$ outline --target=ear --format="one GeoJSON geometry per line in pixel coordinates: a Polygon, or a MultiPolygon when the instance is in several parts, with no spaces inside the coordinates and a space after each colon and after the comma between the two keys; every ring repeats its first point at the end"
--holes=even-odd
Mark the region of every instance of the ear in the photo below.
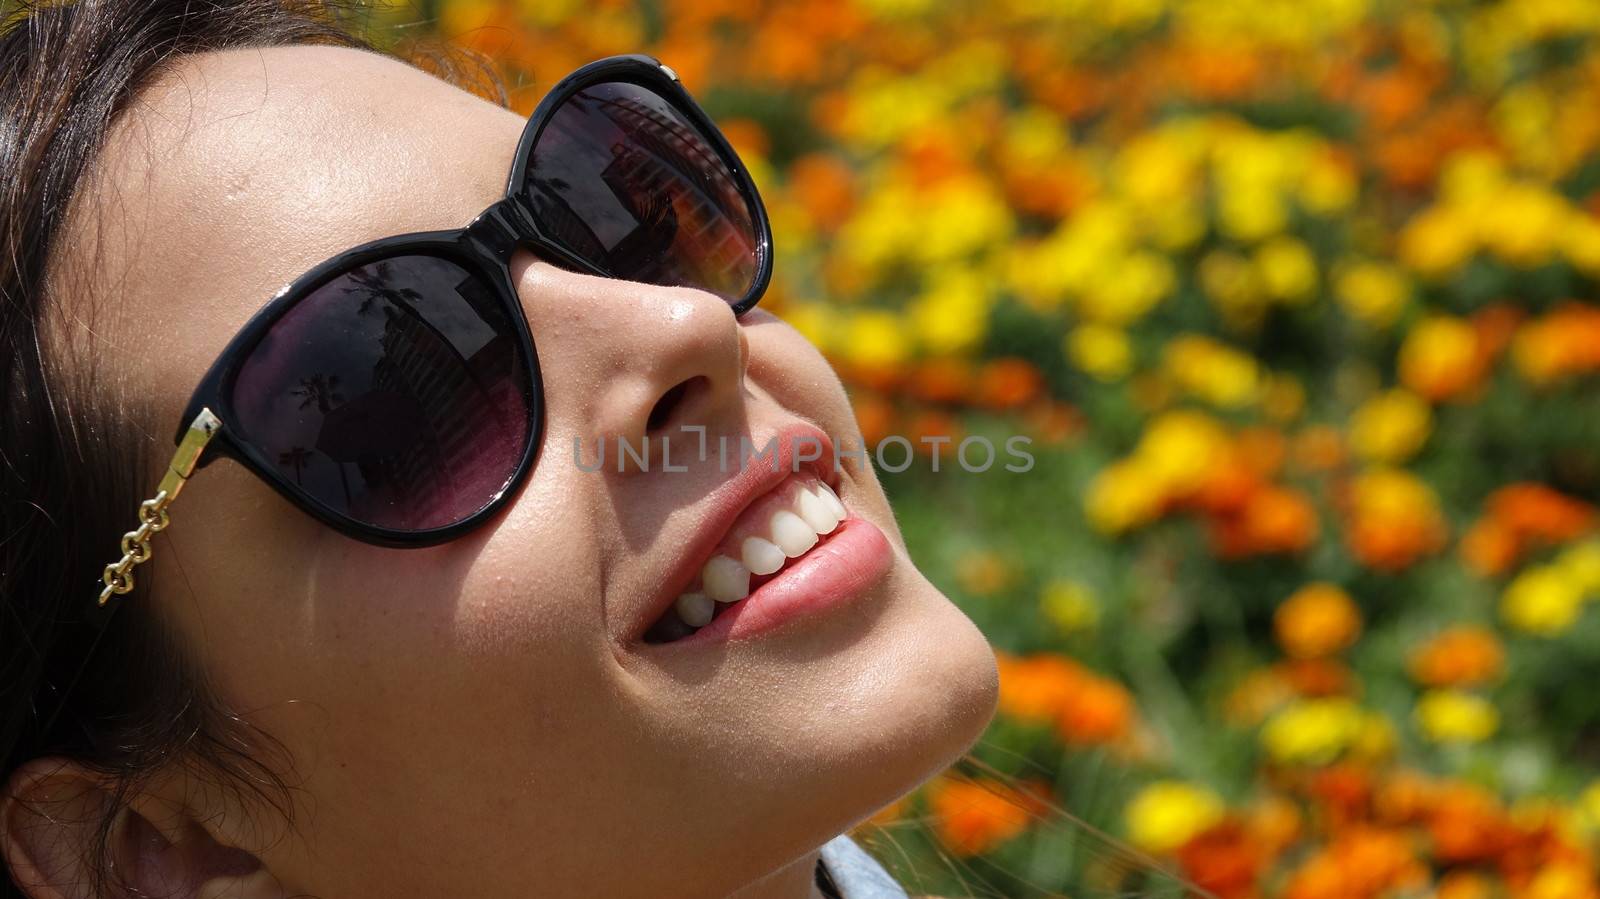
{"type": "Polygon", "coordinates": [[[149,794],[133,796],[119,809],[106,777],[75,762],[54,757],[32,760],[14,771],[0,800],[0,852],[13,878],[29,899],[92,899],[96,874],[138,895],[176,899],[282,899],[284,889],[252,853],[222,844],[179,803],[149,794]],[[98,856],[96,841],[102,821],[109,814],[113,819],[105,856],[98,856]]]}

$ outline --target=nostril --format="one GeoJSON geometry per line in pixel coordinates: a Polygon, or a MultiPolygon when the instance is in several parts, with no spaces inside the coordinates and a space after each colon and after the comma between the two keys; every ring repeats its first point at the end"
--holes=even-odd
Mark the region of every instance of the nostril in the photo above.
{"type": "Polygon", "coordinates": [[[707,379],[703,376],[695,376],[676,384],[660,397],[651,411],[647,420],[647,431],[652,433],[660,430],[673,418],[674,414],[689,398],[692,394],[703,387],[707,379]]]}

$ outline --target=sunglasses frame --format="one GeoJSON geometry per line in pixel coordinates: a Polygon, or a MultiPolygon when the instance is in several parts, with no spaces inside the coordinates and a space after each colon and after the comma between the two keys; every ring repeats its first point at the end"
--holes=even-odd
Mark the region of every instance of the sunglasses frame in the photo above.
{"type": "MultiPolygon", "coordinates": [[[[170,525],[168,508],[196,470],[225,455],[240,463],[299,508],[338,532],[369,543],[402,548],[430,546],[454,539],[487,521],[512,497],[534,467],[542,440],[544,424],[543,381],[526,315],[510,275],[509,259],[520,245],[565,268],[615,278],[561,245],[541,229],[525,187],[536,144],[558,108],[584,87],[607,82],[629,83],[651,90],[674,107],[708,141],[724,163],[748,209],[756,238],[757,269],[745,297],[730,305],[737,316],[754,306],[765,292],[772,272],[771,230],[766,210],[750,175],[721,132],[680,83],[675,72],[652,56],[629,54],[599,60],[579,68],[558,82],[538,104],[521,134],[504,195],[461,228],[394,235],[360,244],[319,263],[277,290],[224,347],[192,393],[175,438],[178,447],[160,481],[155,495],[139,504],[139,527],[122,535],[120,560],[105,566],[98,601],[87,605],[83,617],[95,632],[81,662],[63,690],[49,685],[59,696],[35,739],[44,740],[52,731],[118,608],[110,599],[134,590],[133,569],[151,558],[151,538],[170,525]],[[475,513],[446,527],[417,531],[386,529],[364,523],[323,505],[285,477],[247,443],[233,436],[226,424],[233,410],[229,397],[243,362],[271,327],[297,303],[336,276],[367,263],[398,255],[435,254],[483,277],[509,314],[528,374],[528,435],[522,458],[502,489],[475,513]]],[[[7,739],[0,754],[9,759],[18,744],[7,739]]]]}
{"type": "Polygon", "coordinates": [[[185,410],[175,440],[179,447],[154,498],[140,506],[141,528],[124,535],[122,561],[107,566],[98,605],[104,606],[111,596],[132,591],[132,568],[150,557],[149,537],[168,525],[166,509],[194,471],[223,456],[239,462],[299,508],[338,532],[371,544],[402,548],[431,546],[460,537],[493,516],[516,492],[536,463],[544,428],[543,384],[534,342],[508,263],[517,247],[526,247],[563,268],[606,277],[616,277],[567,249],[540,227],[527,184],[535,147],[557,110],[581,90],[600,83],[627,83],[650,90],[673,106],[707,140],[725,164],[749,210],[756,239],[756,272],[744,298],[729,304],[738,316],[757,304],[770,281],[772,266],[771,230],[767,214],[750,174],[718,128],[681,84],[675,72],[655,58],[639,53],[601,59],[579,68],[558,82],[536,107],[520,137],[504,195],[463,227],[390,236],[363,243],[322,261],[280,288],[234,335],[197,385],[185,410]],[[528,431],[522,458],[502,489],[476,512],[450,525],[424,530],[396,530],[365,523],[327,506],[296,485],[256,448],[229,430],[232,391],[242,365],[271,327],[293,307],[337,276],[364,265],[404,255],[432,255],[451,262],[480,277],[492,289],[511,321],[528,376],[528,431]]]}

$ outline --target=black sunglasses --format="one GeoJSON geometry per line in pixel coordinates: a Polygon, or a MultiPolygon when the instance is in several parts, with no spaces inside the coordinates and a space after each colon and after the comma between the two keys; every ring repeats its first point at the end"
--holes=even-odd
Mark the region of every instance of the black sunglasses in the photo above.
{"type": "Polygon", "coordinates": [[[452,540],[482,523],[506,502],[534,465],[544,424],[542,386],[534,343],[507,264],[515,248],[525,246],[562,268],[625,280],[702,289],[725,299],[737,316],[756,304],[768,284],[772,267],[770,225],[754,184],[729,143],[665,65],[646,55],[624,55],[587,64],[559,82],[535,109],[520,139],[505,195],[463,228],[391,236],[360,245],[327,259],[280,289],[226,346],[194,391],[176,439],[179,447],[154,497],[140,505],[140,528],[123,535],[121,559],[105,568],[98,606],[133,589],[132,568],[150,558],[150,537],[168,525],[167,509],[194,470],[223,455],[237,460],[302,509],[344,534],[374,544],[412,548],[452,540]]]}

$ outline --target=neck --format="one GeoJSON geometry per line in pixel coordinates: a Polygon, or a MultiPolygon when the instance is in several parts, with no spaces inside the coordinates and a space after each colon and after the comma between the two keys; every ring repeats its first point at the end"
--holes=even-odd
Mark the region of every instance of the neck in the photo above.
{"type": "Polygon", "coordinates": [[[813,850],[797,860],[730,894],[726,899],[825,899],[815,883],[815,872],[820,854],[819,850],[813,850]]]}

